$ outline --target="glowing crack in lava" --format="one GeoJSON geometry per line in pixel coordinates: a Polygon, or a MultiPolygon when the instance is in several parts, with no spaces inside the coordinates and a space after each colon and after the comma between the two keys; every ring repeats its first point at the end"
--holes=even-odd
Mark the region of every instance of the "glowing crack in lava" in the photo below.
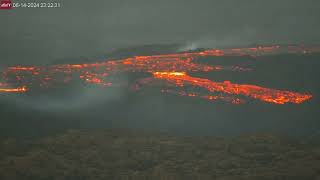
{"type": "Polygon", "coordinates": [[[164,87],[161,91],[167,93],[174,93],[182,96],[197,97],[209,100],[224,100],[237,104],[244,103],[244,98],[250,98],[269,103],[280,104],[292,103],[299,104],[311,98],[312,95],[266,88],[253,85],[239,84],[234,84],[228,81],[220,82],[214,82],[208,79],[193,77],[187,74],[191,72],[230,71],[242,72],[243,71],[250,71],[250,69],[237,66],[214,66],[206,64],[196,63],[194,60],[200,57],[205,57],[214,56],[218,57],[223,56],[249,56],[254,57],[285,53],[288,54],[299,54],[320,53],[320,48],[316,47],[294,46],[283,46],[275,45],[273,46],[261,46],[250,48],[224,49],[208,49],[200,51],[185,52],[169,54],[142,56],[138,56],[114,60],[107,60],[102,62],[83,64],[61,64],[49,66],[34,66],[24,67],[22,66],[8,67],[1,73],[0,80],[5,83],[0,83],[0,93],[18,93],[31,92],[35,89],[49,89],[50,87],[64,85],[79,80],[87,84],[93,84],[105,87],[120,85],[122,86],[121,82],[117,82],[117,76],[123,73],[136,73],[140,72],[149,73],[151,77],[137,80],[135,86],[135,90],[139,89],[139,85],[151,85],[155,81],[165,81],[164,87]],[[194,90],[197,88],[206,90],[206,93],[194,90]]]}
{"type": "MultiPolygon", "coordinates": [[[[229,81],[219,82],[214,82],[207,79],[193,77],[189,76],[184,72],[156,72],[152,74],[158,79],[163,79],[169,82],[173,83],[177,86],[184,87],[182,86],[190,85],[196,87],[201,87],[206,89],[210,92],[219,92],[232,95],[240,95],[249,97],[254,99],[258,99],[265,102],[278,104],[293,103],[298,104],[311,98],[313,96],[306,94],[295,93],[288,91],[284,91],[265,88],[253,85],[238,84],[234,84],[229,81]]],[[[214,96],[207,96],[207,99],[212,100],[220,97],[214,96]]],[[[194,93],[189,93],[188,96],[198,96],[194,93]]],[[[233,101],[234,103],[238,103],[240,99],[236,100],[238,101],[233,101]]]]}

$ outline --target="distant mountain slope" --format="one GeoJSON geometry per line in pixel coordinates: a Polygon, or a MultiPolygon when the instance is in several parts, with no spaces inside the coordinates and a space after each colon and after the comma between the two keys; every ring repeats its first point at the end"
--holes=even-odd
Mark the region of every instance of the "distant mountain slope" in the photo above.
{"type": "Polygon", "coordinates": [[[87,56],[81,56],[72,58],[68,58],[58,59],[52,62],[52,64],[83,63],[87,63],[100,61],[108,59],[116,59],[135,56],[162,54],[172,53],[177,52],[177,51],[181,45],[179,44],[148,44],[150,45],[131,46],[117,49],[112,51],[105,54],[91,56],[85,57],[87,56]]]}

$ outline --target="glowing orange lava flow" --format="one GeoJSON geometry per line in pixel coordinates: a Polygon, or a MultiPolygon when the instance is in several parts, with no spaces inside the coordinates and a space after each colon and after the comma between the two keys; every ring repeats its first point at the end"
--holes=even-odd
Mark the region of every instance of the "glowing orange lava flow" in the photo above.
{"type": "MultiPolygon", "coordinates": [[[[261,46],[249,48],[217,49],[211,49],[158,55],[142,56],[138,56],[114,60],[107,60],[102,62],[82,64],[59,64],[45,67],[39,66],[33,66],[25,67],[21,66],[9,67],[0,74],[0,84],[0,92],[13,92],[18,93],[30,91],[34,89],[39,89],[49,88],[53,86],[62,85],[80,80],[84,83],[97,85],[105,87],[113,86],[118,83],[115,77],[125,73],[130,73],[143,72],[153,74],[153,80],[165,80],[172,83],[178,87],[189,86],[205,88],[210,93],[202,95],[197,92],[188,92],[181,90],[175,93],[183,96],[198,97],[210,100],[215,100],[220,99],[230,101],[236,105],[242,102],[240,98],[231,98],[227,95],[243,96],[271,103],[279,104],[292,103],[299,104],[311,98],[311,95],[270,89],[252,85],[245,85],[233,84],[228,81],[222,82],[213,82],[207,79],[198,78],[187,75],[190,72],[231,71],[241,72],[251,70],[247,68],[236,66],[222,66],[197,63],[194,60],[200,57],[205,57],[214,56],[218,57],[223,56],[250,56],[254,57],[261,56],[285,53],[286,54],[297,54],[320,53],[320,47],[292,46],[284,46],[274,45],[272,46],[261,46]],[[213,95],[214,92],[224,93],[224,95],[213,95]]],[[[173,93],[177,91],[168,89],[161,91],[173,93]]],[[[143,84],[148,84],[149,80],[147,82],[143,84]]]]}
{"type": "Polygon", "coordinates": [[[16,93],[22,93],[27,91],[27,88],[26,87],[23,87],[19,88],[7,88],[9,89],[6,88],[2,89],[4,88],[0,88],[0,94],[2,92],[11,93],[9,92],[16,93]]]}
{"type": "MultiPolygon", "coordinates": [[[[284,91],[265,88],[253,85],[246,85],[234,84],[229,81],[219,82],[214,82],[207,79],[193,77],[189,76],[184,72],[156,72],[152,74],[158,79],[163,79],[170,82],[175,84],[176,86],[180,86],[191,85],[197,87],[201,87],[206,89],[211,92],[219,92],[228,94],[233,95],[241,95],[249,97],[254,99],[258,99],[265,102],[279,104],[292,103],[299,104],[311,98],[312,95],[296,93],[288,91],[284,91]]],[[[213,97],[208,96],[209,100],[213,97]]]]}

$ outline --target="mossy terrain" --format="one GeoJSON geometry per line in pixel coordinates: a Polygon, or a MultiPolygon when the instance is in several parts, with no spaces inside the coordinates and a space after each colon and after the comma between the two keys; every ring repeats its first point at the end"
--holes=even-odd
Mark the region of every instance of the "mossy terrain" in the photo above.
{"type": "Polygon", "coordinates": [[[194,179],[205,180],[209,179],[228,180],[240,180],[244,179],[271,180],[277,179],[294,180],[320,179],[320,146],[316,143],[305,143],[286,138],[281,138],[271,135],[250,135],[233,138],[199,137],[183,137],[107,130],[98,132],[78,131],[69,131],[63,134],[32,141],[23,141],[12,139],[3,139],[0,144],[0,180],[22,180],[26,179],[37,180],[49,180],[53,179],[64,180],[74,179],[79,180],[89,179],[96,180],[103,179],[118,180],[145,180],[149,179],[162,180],[183,180],[194,179]]]}

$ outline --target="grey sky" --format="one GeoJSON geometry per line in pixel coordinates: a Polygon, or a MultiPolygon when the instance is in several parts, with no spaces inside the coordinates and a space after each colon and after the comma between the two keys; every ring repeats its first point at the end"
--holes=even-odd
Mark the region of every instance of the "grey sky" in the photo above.
{"type": "Polygon", "coordinates": [[[104,1],[60,0],[62,7],[57,9],[16,9],[9,11],[0,10],[0,47],[1,57],[0,64],[12,64],[21,63],[25,64],[38,63],[47,63],[60,58],[88,56],[105,53],[114,48],[135,45],[159,43],[195,43],[199,46],[213,47],[229,45],[227,46],[255,43],[297,43],[301,42],[310,43],[320,42],[320,0],[223,0],[199,0],[195,1],[183,0],[160,0],[156,1],[148,0],[110,0],[104,1]]]}

